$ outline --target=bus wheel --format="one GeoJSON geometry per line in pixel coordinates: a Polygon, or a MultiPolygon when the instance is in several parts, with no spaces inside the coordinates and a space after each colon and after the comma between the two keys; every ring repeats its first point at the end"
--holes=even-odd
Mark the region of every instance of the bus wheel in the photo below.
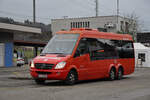
{"type": "Polygon", "coordinates": [[[112,68],[109,73],[109,78],[112,82],[114,80],[116,76],[115,70],[116,69],[112,68]]]}
{"type": "Polygon", "coordinates": [[[118,69],[117,78],[119,80],[121,80],[123,76],[123,69],[121,68],[118,69]]]}
{"type": "Polygon", "coordinates": [[[45,83],[45,80],[35,79],[36,84],[39,84],[40,85],[45,83]]]}
{"type": "Polygon", "coordinates": [[[77,72],[73,70],[72,70],[68,73],[65,83],[69,85],[74,85],[76,83],[77,79],[77,72]]]}

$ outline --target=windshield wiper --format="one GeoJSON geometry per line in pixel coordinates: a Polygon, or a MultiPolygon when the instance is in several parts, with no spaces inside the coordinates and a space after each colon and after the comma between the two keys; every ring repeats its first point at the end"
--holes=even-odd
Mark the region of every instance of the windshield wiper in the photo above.
{"type": "Polygon", "coordinates": [[[41,55],[50,54],[66,54],[64,53],[41,53],[41,55]]]}
{"type": "Polygon", "coordinates": [[[53,54],[51,53],[41,53],[40,56],[45,56],[47,54],[53,54]]]}
{"type": "Polygon", "coordinates": [[[46,56],[46,54],[57,54],[59,58],[60,57],[65,57],[67,55],[63,53],[41,53],[40,56],[46,56]]]}
{"type": "Polygon", "coordinates": [[[49,53],[52,54],[65,54],[63,53],[49,53]]]}

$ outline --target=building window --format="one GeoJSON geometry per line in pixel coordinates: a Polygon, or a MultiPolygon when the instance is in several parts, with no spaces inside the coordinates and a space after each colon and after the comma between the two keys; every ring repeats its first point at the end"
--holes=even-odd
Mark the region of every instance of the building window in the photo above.
{"type": "Polygon", "coordinates": [[[82,26],[82,22],[80,22],[80,28],[84,27],[82,26]]]}
{"type": "Polygon", "coordinates": [[[78,28],[78,23],[76,21],[76,27],[74,28],[78,28]]]}
{"type": "Polygon", "coordinates": [[[129,23],[127,22],[125,22],[125,32],[128,33],[129,31],[129,23]]]}
{"type": "Polygon", "coordinates": [[[78,27],[76,28],[80,28],[80,22],[78,22],[78,27]]]}
{"type": "Polygon", "coordinates": [[[71,22],[70,25],[71,28],[89,28],[90,26],[90,22],[89,21],[87,22],[71,22]]]}
{"type": "Polygon", "coordinates": [[[124,22],[122,21],[119,23],[121,24],[120,27],[121,32],[124,32],[124,22]]]}
{"type": "Polygon", "coordinates": [[[71,21],[71,28],[73,28],[73,23],[71,21]]]}
{"type": "Polygon", "coordinates": [[[90,25],[90,22],[87,22],[87,26],[89,29],[90,25]]]}
{"type": "Polygon", "coordinates": [[[85,27],[84,22],[82,22],[82,27],[85,27]]]}
{"type": "Polygon", "coordinates": [[[88,25],[86,21],[85,23],[85,27],[88,27],[88,25]]]}
{"type": "Polygon", "coordinates": [[[75,28],[76,24],[75,26],[75,22],[73,22],[73,28],[75,28]]]}
{"type": "Polygon", "coordinates": [[[141,59],[142,63],[143,62],[147,61],[145,59],[145,53],[139,53],[138,55],[138,59],[141,59]]]}
{"type": "Polygon", "coordinates": [[[81,23],[79,22],[78,21],[79,25],[78,28],[82,27],[81,26],[81,23]]]}

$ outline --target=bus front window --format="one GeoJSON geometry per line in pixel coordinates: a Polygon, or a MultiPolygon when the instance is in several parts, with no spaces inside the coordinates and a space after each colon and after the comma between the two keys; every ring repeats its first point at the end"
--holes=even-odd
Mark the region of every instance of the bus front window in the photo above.
{"type": "Polygon", "coordinates": [[[71,54],[74,48],[79,36],[79,34],[56,34],[48,43],[42,52],[44,54],[71,54]]]}

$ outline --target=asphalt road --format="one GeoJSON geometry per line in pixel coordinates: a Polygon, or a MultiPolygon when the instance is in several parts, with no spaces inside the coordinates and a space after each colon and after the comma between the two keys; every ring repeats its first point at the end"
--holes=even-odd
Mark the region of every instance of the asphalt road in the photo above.
{"type": "Polygon", "coordinates": [[[106,79],[101,79],[97,80],[87,81],[80,82],[73,86],[69,86],[65,85],[62,81],[47,81],[45,85],[36,85],[30,76],[29,73],[28,69],[24,70],[24,68],[16,68],[6,69],[0,68],[0,100],[150,100],[150,68],[137,68],[134,74],[127,76],[126,76],[121,80],[109,81],[106,79]]]}

